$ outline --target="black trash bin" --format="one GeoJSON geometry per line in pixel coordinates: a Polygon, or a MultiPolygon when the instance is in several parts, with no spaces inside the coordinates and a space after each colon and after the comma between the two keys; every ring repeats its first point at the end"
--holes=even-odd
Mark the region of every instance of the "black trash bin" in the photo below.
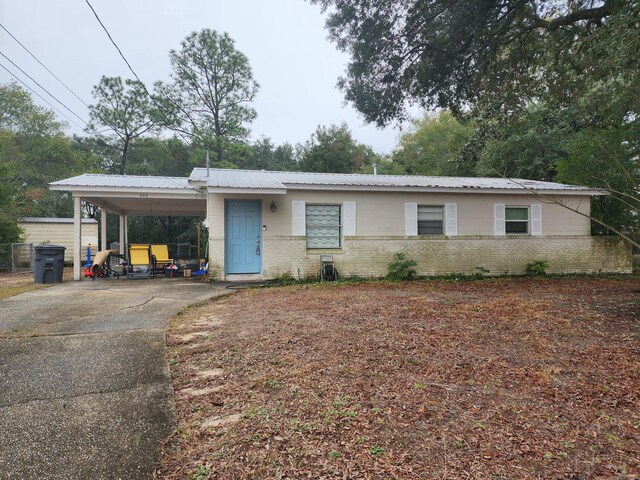
{"type": "Polygon", "coordinates": [[[37,284],[46,284],[61,283],[62,281],[64,266],[64,259],[66,247],[57,245],[36,245],[34,248],[34,282],[37,284]]]}

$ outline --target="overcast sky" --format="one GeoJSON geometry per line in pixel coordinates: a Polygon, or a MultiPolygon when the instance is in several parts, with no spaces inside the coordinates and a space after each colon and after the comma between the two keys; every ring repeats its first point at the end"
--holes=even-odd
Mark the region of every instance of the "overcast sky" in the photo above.
{"type": "MultiPolygon", "coordinates": [[[[389,153],[397,143],[399,132],[394,126],[382,130],[367,124],[350,105],[345,105],[343,95],[335,86],[338,78],[344,71],[348,56],[337,51],[334,44],[328,41],[321,8],[301,0],[90,0],[101,19],[141,79],[150,87],[155,80],[167,80],[170,73],[168,54],[170,49],[178,49],[181,42],[190,32],[208,28],[227,32],[236,42],[236,47],[248,57],[256,79],[261,87],[254,104],[259,116],[251,125],[252,137],[270,136],[277,145],[284,142],[297,143],[306,141],[318,125],[347,123],[358,141],[370,145],[379,153],[389,153]]],[[[131,74],[93,15],[84,0],[0,0],[0,22],[37,57],[87,103],[92,103],[91,90],[102,75],[132,78],[131,74]]],[[[88,119],[86,107],[62,86],[20,47],[4,30],[0,29],[0,50],[83,119],[88,119]]],[[[81,123],[43,92],[4,58],[0,56],[0,63],[14,72],[31,87],[77,122],[81,123]]],[[[0,67],[0,83],[11,81],[12,76],[0,67]]],[[[81,129],[71,123],[70,132],[81,133],[81,129]]]]}

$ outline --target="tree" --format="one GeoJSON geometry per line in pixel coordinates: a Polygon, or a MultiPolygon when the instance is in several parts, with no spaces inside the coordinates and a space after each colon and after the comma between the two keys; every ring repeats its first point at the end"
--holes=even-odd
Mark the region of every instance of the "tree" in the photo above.
{"type": "Polygon", "coordinates": [[[172,110],[173,122],[172,128],[191,137],[196,146],[213,150],[215,154],[215,161],[220,163],[229,157],[233,144],[243,143],[248,135],[247,125],[257,116],[255,110],[249,105],[253,100],[259,87],[253,76],[247,57],[236,49],[234,40],[226,33],[221,35],[210,29],[205,29],[199,32],[194,32],[182,41],[180,51],[170,50],[170,60],[173,70],[171,84],[156,83],[156,89],[165,100],[165,105],[172,110]]]}
{"type": "Polygon", "coordinates": [[[0,130],[11,132],[15,134],[44,136],[60,133],[66,124],[57,120],[53,111],[45,109],[35,104],[32,99],[30,94],[12,81],[11,83],[0,85],[0,130]]]}
{"type": "Polygon", "coordinates": [[[262,137],[250,145],[251,153],[247,158],[237,164],[239,168],[259,170],[284,171],[293,171],[297,170],[297,163],[293,146],[287,143],[277,146],[275,146],[270,138],[266,137],[262,137]]]}
{"type": "MultiPolygon", "coordinates": [[[[591,37],[611,19],[637,7],[637,2],[625,0],[562,0],[551,2],[540,0],[479,1],[475,0],[409,0],[405,2],[391,2],[383,0],[313,0],[329,11],[327,27],[338,48],[352,55],[346,74],[339,83],[347,98],[368,120],[383,125],[404,115],[404,108],[407,102],[417,103],[425,107],[437,106],[451,109],[456,115],[466,107],[483,104],[507,114],[519,111],[531,101],[542,96],[565,97],[567,90],[580,89],[584,82],[581,77],[592,73],[594,51],[581,48],[589,43],[591,37]],[[590,64],[582,61],[585,56],[590,57],[590,64]]],[[[637,26],[629,25],[629,35],[637,37],[637,26]]]]}
{"type": "Polygon", "coordinates": [[[93,89],[92,93],[97,102],[89,107],[90,121],[86,131],[93,135],[107,146],[119,152],[118,174],[126,174],[128,156],[132,142],[146,134],[155,131],[162,117],[143,84],[135,80],[127,79],[123,81],[121,77],[109,77],[103,76],[98,84],[93,89]],[[112,135],[102,135],[103,130],[111,131],[112,135]]]}
{"type": "Polygon", "coordinates": [[[426,113],[423,118],[414,120],[412,130],[401,136],[398,147],[393,154],[394,161],[404,167],[408,173],[423,175],[452,175],[457,176],[474,175],[475,163],[466,160],[468,156],[463,154],[463,149],[469,140],[474,128],[473,122],[463,124],[457,121],[449,111],[443,110],[436,116],[426,113]]]}
{"type": "Polygon", "coordinates": [[[144,138],[137,141],[132,147],[129,156],[129,162],[128,173],[135,175],[185,176],[189,176],[193,168],[193,165],[190,160],[190,147],[177,138],[164,139],[152,138],[144,138]]]}
{"type": "Polygon", "coordinates": [[[316,130],[311,136],[302,149],[302,154],[299,166],[301,171],[314,172],[353,173],[356,169],[356,159],[359,152],[358,144],[353,139],[350,131],[345,123],[340,126],[332,125],[328,127],[318,126],[316,130]]]}
{"type": "Polygon", "coordinates": [[[17,222],[18,214],[16,210],[17,185],[13,182],[15,166],[13,160],[15,153],[15,144],[12,132],[0,130],[0,263],[2,263],[3,258],[8,252],[6,245],[13,242],[18,242],[21,231],[18,227],[17,222]]]}

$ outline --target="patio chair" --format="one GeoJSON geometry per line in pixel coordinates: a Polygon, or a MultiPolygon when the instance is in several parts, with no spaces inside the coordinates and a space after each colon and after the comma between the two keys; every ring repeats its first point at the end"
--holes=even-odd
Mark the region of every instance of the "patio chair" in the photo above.
{"type": "Polygon", "coordinates": [[[151,250],[151,246],[144,244],[134,244],[129,246],[128,251],[129,259],[128,257],[127,278],[150,278],[153,273],[153,266],[151,250]]]}
{"type": "Polygon", "coordinates": [[[170,265],[174,263],[174,259],[169,257],[168,245],[163,244],[150,245],[154,271],[159,270],[164,270],[164,265],[170,265]]]}

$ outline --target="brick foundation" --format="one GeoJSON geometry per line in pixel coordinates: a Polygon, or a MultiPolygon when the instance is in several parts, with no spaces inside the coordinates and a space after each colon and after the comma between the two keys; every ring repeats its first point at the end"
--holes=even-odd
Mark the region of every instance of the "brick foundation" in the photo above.
{"type": "MultiPolygon", "coordinates": [[[[387,266],[396,252],[405,252],[408,258],[418,261],[416,269],[419,275],[437,275],[459,273],[472,274],[478,272],[478,268],[489,270],[489,275],[524,274],[527,264],[535,260],[547,260],[549,264],[548,273],[629,273],[633,270],[631,249],[623,240],[612,237],[570,236],[522,237],[498,237],[466,236],[445,238],[413,237],[346,237],[342,248],[338,250],[307,250],[305,237],[273,236],[264,238],[263,251],[263,278],[267,279],[287,275],[297,278],[315,276],[318,270],[320,254],[326,253],[334,255],[334,262],[341,276],[379,277],[387,274],[387,266]]],[[[224,238],[210,238],[211,265],[218,278],[223,278],[224,264],[224,238]]]]}

